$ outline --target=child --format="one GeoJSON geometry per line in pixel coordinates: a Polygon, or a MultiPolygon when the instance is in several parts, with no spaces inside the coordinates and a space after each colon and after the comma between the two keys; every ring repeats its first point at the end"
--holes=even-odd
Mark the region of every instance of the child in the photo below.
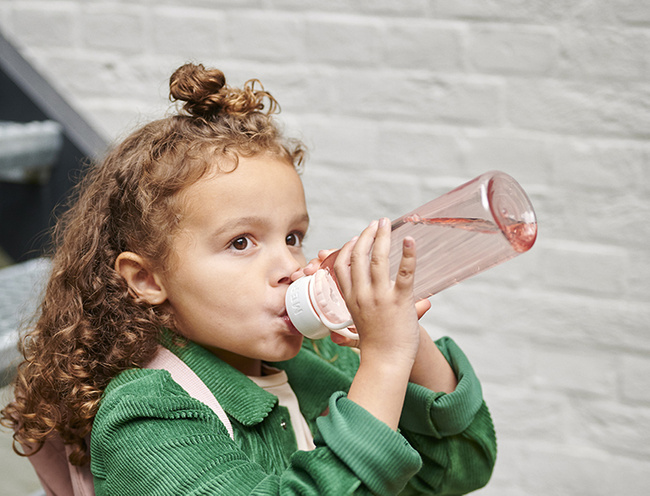
{"type": "Polygon", "coordinates": [[[388,280],[389,222],[377,220],[342,248],[334,269],[359,334],[358,342],[337,335],[313,343],[303,338],[290,323],[284,307],[285,292],[291,281],[315,270],[318,259],[307,265],[301,248],[309,222],[299,170],[304,155],[301,144],[283,138],[271,117],[277,102],[253,80],[240,89],[227,86],[222,72],[186,63],[170,77],[170,98],[184,102],[179,114],[148,124],[125,139],[80,184],[77,200],[57,226],[53,269],[37,324],[21,345],[26,360],[19,367],[14,400],[2,414],[16,430],[15,440],[23,446],[38,446],[56,432],[71,449],[70,460],[75,466],[90,463],[97,495],[264,494],[462,494],[487,484],[495,461],[496,444],[492,423],[477,379],[465,356],[450,338],[434,343],[417,322],[430,304],[413,302],[414,240],[405,239],[399,275],[394,285],[388,280]],[[145,368],[161,344],[187,364],[218,399],[234,428],[233,439],[215,413],[176,383],[167,371],[145,368]]]}

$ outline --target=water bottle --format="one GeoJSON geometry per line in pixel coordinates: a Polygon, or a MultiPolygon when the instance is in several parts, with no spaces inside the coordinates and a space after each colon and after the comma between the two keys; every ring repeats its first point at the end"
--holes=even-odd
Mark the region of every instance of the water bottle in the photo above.
{"type": "MultiPolygon", "coordinates": [[[[416,245],[417,263],[414,282],[414,296],[416,301],[433,295],[472,276],[529,250],[537,238],[537,224],[534,209],[525,191],[511,176],[499,171],[490,171],[392,221],[391,247],[389,256],[391,280],[395,280],[401,257],[403,239],[408,236],[414,238],[416,245]]],[[[348,329],[353,323],[331,269],[338,254],[337,250],[328,256],[313,275],[302,277],[290,285],[286,295],[287,313],[294,326],[305,336],[312,339],[323,338],[333,331],[356,340],[357,335],[348,329]]]]}

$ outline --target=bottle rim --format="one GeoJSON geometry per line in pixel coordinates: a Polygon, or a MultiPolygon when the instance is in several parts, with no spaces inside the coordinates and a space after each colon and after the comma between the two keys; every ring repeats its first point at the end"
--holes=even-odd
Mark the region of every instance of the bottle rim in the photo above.
{"type": "Polygon", "coordinates": [[[536,215],[531,201],[524,189],[516,180],[506,173],[493,171],[484,191],[484,200],[489,206],[490,212],[495,222],[515,251],[520,252],[528,251],[536,241],[537,235],[537,224],[536,215]]]}

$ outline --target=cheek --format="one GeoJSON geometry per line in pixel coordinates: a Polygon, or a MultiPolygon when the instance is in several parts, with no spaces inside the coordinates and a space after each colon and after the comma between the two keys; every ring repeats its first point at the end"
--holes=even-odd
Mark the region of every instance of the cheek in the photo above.
{"type": "Polygon", "coordinates": [[[220,320],[231,315],[244,318],[254,303],[258,303],[254,285],[248,283],[244,274],[234,274],[229,271],[219,270],[213,270],[208,265],[195,268],[191,271],[185,271],[170,281],[169,300],[173,310],[189,318],[194,319],[209,315],[212,320],[216,318],[220,320]]]}
{"type": "Polygon", "coordinates": [[[188,318],[196,318],[198,309],[205,308],[212,295],[218,294],[218,287],[211,283],[216,280],[204,272],[186,266],[179,268],[170,275],[164,282],[169,305],[172,312],[178,317],[184,320],[188,318]]]}

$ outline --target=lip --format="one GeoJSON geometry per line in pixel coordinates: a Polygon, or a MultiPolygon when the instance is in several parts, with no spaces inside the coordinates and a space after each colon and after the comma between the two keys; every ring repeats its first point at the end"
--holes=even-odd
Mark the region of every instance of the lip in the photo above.
{"type": "Polygon", "coordinates": [[[280,315],[281,318],[284,322],[290,333],[294,335],[298,335],[302,336],[302,335],[293,324],[285,310],[281,316],[280,315]]]}

